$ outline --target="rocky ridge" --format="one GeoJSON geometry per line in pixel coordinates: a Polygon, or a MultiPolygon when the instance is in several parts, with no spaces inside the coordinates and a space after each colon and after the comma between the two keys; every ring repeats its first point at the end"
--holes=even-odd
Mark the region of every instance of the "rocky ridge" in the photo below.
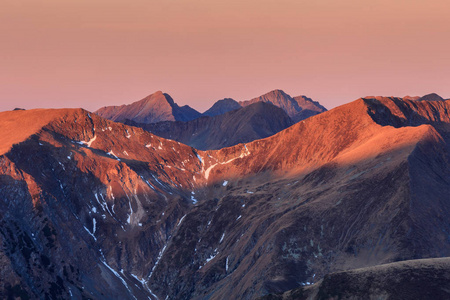
{"type": "Polygon", "coordinates": [[[410,259],[450,256],[449,231],[450,205],[445,199],[450,192],[449,151],[449,101],[431,102],[378,97],[361,99],[304,120],[268,138],[217,150],[200,151],[177,142],[164,139],[138,128],[106,120],[83,110],[16,111],[2,113],[0,125],[2,132],[10,131],[0,158],[1,260],[3,264],[0,286],[0,296],[65,297],[108,299],[165,299],[222,299],[226,297],[246,299],[282,292],[315,282],[333,272],[410,259]],[[32,122],[39,115],[47,116],[41,123],[32,122]]]}

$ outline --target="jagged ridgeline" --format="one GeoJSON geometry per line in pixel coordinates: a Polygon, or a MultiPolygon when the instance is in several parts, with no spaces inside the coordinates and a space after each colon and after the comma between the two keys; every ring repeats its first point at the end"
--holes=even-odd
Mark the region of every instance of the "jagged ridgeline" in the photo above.
{"type": "Polygon", "coordinates": [[[309,117],[326,111],[326,109],[318,103],[305,96],[292,97],[280,90],[275,90],[251,100],[238,102],[230,98],[223,99],[215,102],[211,108],[201,114],[187,106],[179,107],[168,94],[157,92],[141,100],[128,105],[103,107],[95,112],[99,115],[110,120],[122,122],[128,125],[140,127],[162,137],[172,139],[202,150],[213,150],[236,145],[240,143],[246,143],[271,136],[287,128],[293,124],[309,117]]]}
{"type": "MultiPolygon", "coordinates": [[[[139,128],[107,120],[83,110],[17,110],[0,114],[0,198],[0,259],[2,263],[0,282],[0,298],[152,299],[251,299],[307,286],[328,288],[332,297],[337,289],[328,278],[353,278],[335,272],[406,260],[449,256],[450,182],[449,161],[450,101],[420,101],[378,97],[360,99],[301,121],[270,137],[217,150],[202,151],[172,140],[165,139],[139,128]]],[[[353,275],[371,268],[347,273],[364,281],[364,275],[353,275]]]]}

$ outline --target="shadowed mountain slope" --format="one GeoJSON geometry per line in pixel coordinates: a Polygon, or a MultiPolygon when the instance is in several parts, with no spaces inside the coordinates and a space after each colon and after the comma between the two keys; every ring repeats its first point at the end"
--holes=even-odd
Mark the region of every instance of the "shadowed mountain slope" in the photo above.
{"type": "Polygon", "coordinates": [[[296,96],[298,97],[293,97],[293,98],[297,103],[300,108],[302,108],[301,111],[296,114],[293,118],[293,120],[295,123],[301,120],[303,120],[311,116],[327,111],[327,109],[320,104],[320,103],[309,98],[305,96],[296,96]]]}
{"type": "Polygon", "coordinates": [[[128,105],[116,106],[109,106],[101,108],[95,112],[95,113],[104,118],[114,121],[122,122],[126,119],[141,123],[153,123],[163,121],[187,121],[192,120],[201,116],[200,113],[186,105],[186,106],[179,107],[168,94],[159,91],[148,96],[141,100],[128,105]]]}
{"type": "Polygon", "coordinates": [[[295,123],[299,121],[307,118],[313,115],[326,111],[324,107],[317,102],[311,100],[311,99],[304,96],[300,96],[293,98],[281,90],[274,90],[261,96],[250,100],[244,101],[240,101],[239,104],[244,107],[252,104],[258,102],[267,102],[279,107],[284,110],[295,123]]]}
{"type": "Polygon", "coordinates": [[[238,109],[242,107],[238,102],[230,98],[225,98],[214,103],[213,106],[202,114],[204,116],[215,116],[223,114],[230,111],[238,109]]]}
{"type": "Polygon", "coordinates": [[[427,102],[376,97],[360,99],[304,120],[268,138],[217,150],[200,151],[185,145],[158,137],[139,128],[109,121],[82,110],[17,111],[1,113],[0,131],[11,130],[11,136],[0,158],[0,258],[2,265],[0,280],[0,297],[27,295],[31,297],[117,299],[225,299],[251,299],[269,294],[281,293],[326,278],[327,274],[402,260],[450,256],[450,243],[448,239],[450,214],[449,115],[450,101],[427,102]],[[30,120],[46,114],[49,118],[38,124],[22,122],[25,112],[30,120]]]}
{"type": "Polygon", "coordinates": [[[444,99],[442,97],[435,93],[431,93],[423,96],[418,99],[420,101],[444,101],[444,99]]]}
{"type": "Polygon", "coordinates": [[[241,143],[245,143],[270,136],[294,124],[283,110],[268,103],[260,102],[243,108],[212,117],[203,117],[187,122],[162,122],[150,124],[141,124],[126,120],[125,124],[137,126],[164,138],[172,139],[191,146],[201,150],[214,149],[218,149],[235,145],[241,143]]]}
{"type": "Polygon", "coordinates": [[[426,259],[405,261],[372,267],[334,273],[325,276],[324,279],[313,285],[299,288],[285,293],[281,295],[269,295],[261,298],[261,300],[285,300],[348,299],[400,299],[404,300],[427,299],[450,299],[450,258],[439,258],[437,259],[426,259]]]}
{"type": "Polygon", "coordinates": [[[239,102],[229,98],[218,101],[209,109],[202,116],[213,117],[196,120],[202,115],[189,107],[185,106],[180,108],[169,95],[157,92],[137,102],[128,105],[104,107],[95,112],[100,116],[112,120],[143,128],[165,138],[173,139],[203,150],[210,149],[218,149],[270,136],[292,125],[291,119],[294,123],[327,110],[318,103],[304,96],[292,98],[281,90],[276,90],[249,101],[239,102]],[[258,105],[247,108],[257,103],[273,104],[286,112],[288,116],[284,115],[279,111],[266,105],[258,105]],[[238,112],[232,112],[241,108],[245,109],[238,112]]]}

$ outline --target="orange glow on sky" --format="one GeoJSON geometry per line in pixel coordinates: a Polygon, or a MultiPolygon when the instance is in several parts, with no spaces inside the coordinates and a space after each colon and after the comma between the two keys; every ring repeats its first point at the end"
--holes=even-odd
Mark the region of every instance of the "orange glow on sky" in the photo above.
{"type": "Polygon", "coordinates": [[[118,105],[136,101],[158,90],[169,93],[179,105],[188,104],[203,112],[215,101],[227,97],[243,101],[275,89],[282,89],[292,96],[306,95],[330,108],[367,95],[399,96],[420,95],[435,92],[446,98],[450,98],[450,1],[394,0],[315,0],[251,0],[247,1],[165,0],[135,0],[131,1],[105,0],[41,0],[2,0],[0,11],[0,110],[7,110],[17,107],[82,107],[92,111],[106,105],[118,105]]]}

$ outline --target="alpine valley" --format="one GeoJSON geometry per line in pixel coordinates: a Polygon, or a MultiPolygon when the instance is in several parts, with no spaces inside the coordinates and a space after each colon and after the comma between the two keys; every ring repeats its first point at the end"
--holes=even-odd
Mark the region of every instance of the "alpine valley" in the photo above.
{"type": "Polygon", "coordinates": [[[127,106],[103,109],[95,114],[82,109],[43,109],[6,111],[0,115],[0,299],[270,299],[444,299],[450,297],[450,197],[450,101],[433,96],[419,98],[365,97],[328,111],[307,97],[292,97],[277,89],[254,100],[239,102],[227,98],[203,116],[189,107],[180,107],[166,94],[158,92],[140,101],[139,108],[127,106]],[[126,120],[142,124],[164,121],[181,125],[166,125],[169,134],[198,143],[198,148],[159,136],[142,128],[124,124],[126,120]],[[238,143],[224,148],[221,137],[208,144],[216,135],[226,136],[238,143]],[[233,125],[255,122],[263,124],[240,131],[233,125]],[[203,139],[187,139],[201,128],[203,139]],[[242,134],[247,140],[235,139],[242,134]]]}

